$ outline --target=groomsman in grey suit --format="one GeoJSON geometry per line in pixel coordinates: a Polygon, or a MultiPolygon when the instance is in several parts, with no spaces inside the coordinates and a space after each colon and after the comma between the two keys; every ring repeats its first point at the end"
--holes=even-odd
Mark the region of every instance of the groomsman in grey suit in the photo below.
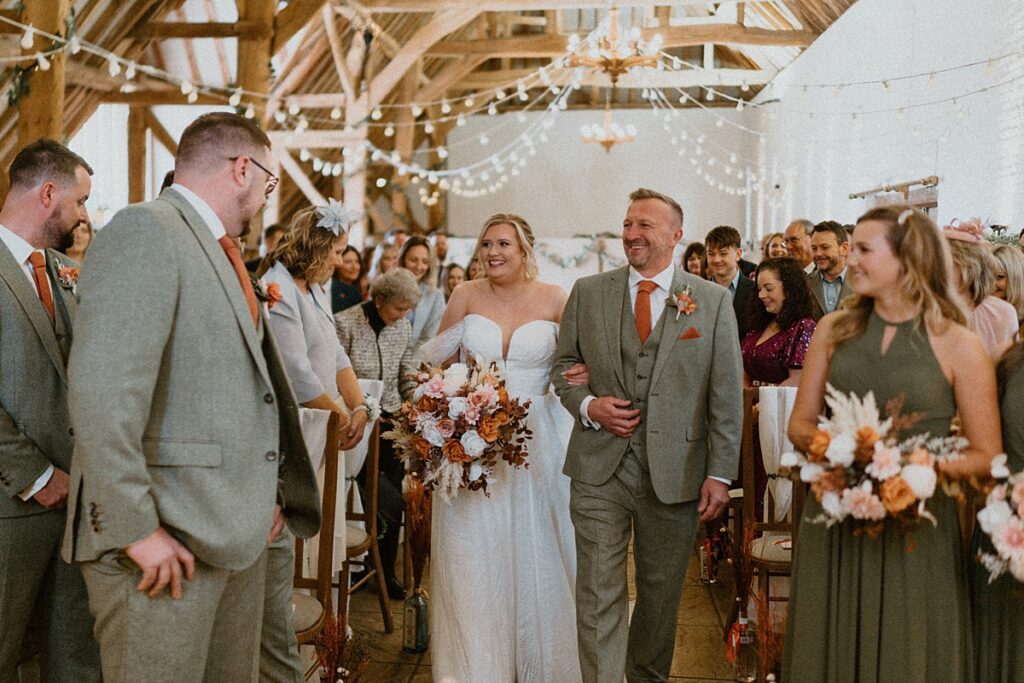
{"type": "Polygon", "coordinates": [[[729,482],[737,475],[742,417],[742,370],[736,319],[729,290],[694,276],[673,265],[673,249],[682,237],[683,211],[675,200],[658,192],[642,188],[632,193],[621,233],[629,266],[576,281],[564,310],[552,376],[559,398],[576,420],[563,470],[571,479],[570,515],[575,528],[578,568],[576,580],[578,642],[584,682],[614,683],[668,680],[674,649],[677,616],[685,570],[693,548],[698,521],[717,518],[726,506],[729,482]],[[632,535],[637,596],[631,624],[628,617],[627,549],[632,535]],[[562,374],[578,362],[588,365],[589,385],[571,385],[562,374]]]}
{"type": "Polygon", "coordinates": [[[81,280],[78,326],[69,368],[71,417],[77,436],[69,499],[75,518],[65,538],[65,554],[82,563],[107,682],[247,682],[256,680],[267,546],[282,531],[285,519],[296,536],[308,538],[318,530],[320,519],[316,484],[299,427],[297,409],[271,333],[233,240],[264,205],[278,178],[270,172],[270,140],[256,124],[236,114],[214,113],[199,117],[181,134],[173,184],[154,201],[124,209],[97,235],[81,280]]]}
{"type": "Polygon", "coordinates": [[[72,322],[78,304],[73,290],[78,266],[55,250],[70,247],[75,226],[88,218],[84,205],[90,193],[92,168],[80,157],[59,143],[41,139],[18,152],[9,170],[11,187],[0,215],[0,474],[4,495],[0,500],[0,681],[18,681],[16,670],[30,622],[46,627],[44,667],[49,681],[99,681],[99,656],[80,570],[60,560],[60,541],[63,534],[73,438],[67,407],[66,361],[72,338],[72,322]]]}

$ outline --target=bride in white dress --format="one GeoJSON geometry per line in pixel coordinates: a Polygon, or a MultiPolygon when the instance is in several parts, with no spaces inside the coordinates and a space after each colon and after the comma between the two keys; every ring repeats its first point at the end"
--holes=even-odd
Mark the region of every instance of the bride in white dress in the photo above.
{"type": "Polygon", "coordinates": [[[569,516],[569,478],[561,473],[573,420],[549,389],[549,377],[565,294],[558,286],[537,282],[532,230],[521,217],[500,213],[486,222],[474,255],[481,260],[485,277],[458,285],[449,302],[436,344],[424,348],[450,355],[455,344],[478,360],[495,360],[504,373],[509,394],[531,402],[528,420],[533,434],[528,446],[528,469],[512,470],[500,462],[489,485],[490,496],[464,490],[449,503],[433,499],[431,565],[431,661],[434,680],[446,683],[573,683],[581,680],[577,649],[574,594],[576,565],[573,530],[569,516]]]}

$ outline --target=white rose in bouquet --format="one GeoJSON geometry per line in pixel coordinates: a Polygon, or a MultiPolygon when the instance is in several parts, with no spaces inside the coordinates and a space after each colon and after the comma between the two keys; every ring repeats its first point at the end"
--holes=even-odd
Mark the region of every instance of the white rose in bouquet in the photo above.
{"type": "Polygon", "coordinates": [[[991,501],[981,510],[977,513],[977,518],[982,529],[985,533],[991,536],[998,529],[1011,520],[1013,513],[1008,503],[1004,500],[998,500],[996,501],[991,501]]]}
{"type": "Polygon", "coordinates": [[[468,406],[468,400],[463,397],[453,397],[448,402],[448,418],[455,420],[459,418],[465,413],[468,406]]]}
{"type": "Polygon", "coordinates": [[[855,458],[856,442],[855,437],[848,433],[842,433],[832,438],[826,451],[825,456],[831,464],[844,467],[848,467],[853,463],[855,458]]]}
{"type": "Polygon", "coordinates": [[[483,438],[480,436],[476,430],[469,430],[462,435],[460,442],[467,455],[473,458],[479,457],[484,451],[487,445],[483,438]]]}
{"type": "Polygon", "coordinates": [[[474,481],[479,479],[484,472],[483,468],[478,462],[474,462],[470,464],[469,473],[469,477],[470,481],[474,481]]]}
{"type": "Polygon", "coordinates": [[[436,423],[432,421],[422,423],[420,433],[423,438],[433,446],[438,447],[442,447],[445,441],[444,437],[438,428],[436,423]]]}
{"type": "Polygon", "coordinates": [[[838,493],[829,491],[822,496],[821,504],[824,512],[827,516],[840,521],[844,519],[846,515],[846,511],[842,503],[842,499],[838,493]]]}
{"type": "Polygon", "coordinates": [[[462,390],[468,379],[468,368],[465,364],[457,363],[448,368],[444,373],[443,384],[443,390],[446,396],[454,396],[462,390]]]}
{"type": "Polygon", "coordinates": [[[801,468],[800,475],[801,480],[805,483],[813,483],[819,480],[824,472],[824,468],[820,464],[814,463],[809,463],[801,468]]]}
{"type": "Polygon", "coordinates": [[[917,499],[921,500],[925,500],[931,497],[934,493],[937,481],[937,475],[934,467],[930,465],[908,464],[903,467],[901,475],[910,487],[917,499]]]}

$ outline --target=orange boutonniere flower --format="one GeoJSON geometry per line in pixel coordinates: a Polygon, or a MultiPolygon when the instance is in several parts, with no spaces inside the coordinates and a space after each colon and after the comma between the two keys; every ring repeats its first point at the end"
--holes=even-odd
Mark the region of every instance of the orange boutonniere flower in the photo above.
{"type": "Polygon", "coordinates": [[[79,277],[80,269],[67,266],[63,266],[58,269],[58,277],[62,285],[67,288],[73,288],[76,286],[79,277]]]}
{"type": "Polygon", "coordinates": [[[268,309],[273,307],[278,302],[282,300],[279,283],[274,282],[267,284],[266,290],[268,309]]]}
{"type": "Polygon", "coordinates": [[[692,296],[692,291],[688,285],[678,291],[668,299],[668,304],[676,309],[676,319],[678,322],[680,314],[689,316],[697,310],[697,305],[692,296]]]}

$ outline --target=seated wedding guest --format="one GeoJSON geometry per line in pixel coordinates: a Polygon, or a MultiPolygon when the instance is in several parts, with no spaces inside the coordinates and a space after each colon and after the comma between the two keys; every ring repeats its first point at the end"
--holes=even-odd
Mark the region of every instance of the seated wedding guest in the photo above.
{"type": "Polygon", "coordinates": [[[1008,245],[999,245],[993,251],[993,255],[998,263],[995,273],[995,282],[992,294],[996,297],[1005,300],[1015,308],[1019,322],[1024,321],[1024,255],[1019,248],[1008,245]]]}
{"type": "MultiPolygon", "coordinates": [[[[962,435],[969,443],[961,459],[939,465],[949,478],[986,476],[1001,443],[994,368],[982,345],[966,325],[968,320],[949,271],[947,242],[925,213],[903,206],[873,208],[858,220],[849,260],[854,297],[841,309],[820,319],[808,351],[787,433],[796,448],[808,453],[819,432],[820,416],[826,412],[826,385],[863,400],[870,392],[883,415],[889,402],[899,401],[902,426],[897,436],[900,441],[916,436],[948,437],[954,417],[959,415],[962,435]]],[[[963,544],[957,501],[938,486],[926,505],[935,521],[923,520],[910,531],[892,518],[883,518],[878,533],[863,533],[863,522],[852,518],[830,526],[822,523],[823,507],[814,494],[808,495],[794,549],[782,681],[935,681],[967,683],[975,680],[968,598],[967,558],[963,544]]],[[[913,497],[906,480],[892,476],[895,485],[868,499],[843,496],[842,504],[858,505],[857,514],[873,519],[913,497]]],[[[836,481],[820,479],[816,491],[836,481]]]]}
{"type": "Polygon", "coordinates": [[[849,241],[846,231],[841,224],[834,221],[824,221],[814,226],[811,239],[811,247],[815,269],[806,277],[815,303],[815,320],[819,319],[827,313],[835,311],[843,300],[852,293],[847,271],[847,258],[849,250],[849,241]]]}
{"type": "MultiPolygon", "coordinates": [[[[268,293],[273,286],[277,289],[269,307],[268,324],[277,342],[286,373],[296,399],[302,406],[338,413],[347,425],[343,430],[339,450],[348,450],[361,440],[367,420],[367,412],[357,378],[346,353],[338,341],[326,285],[348,241],[348,215],[334,206],[305,208],[295,214],[281,240],[266,257],[266,272],[260,277],[268,293]],[[338,401],[343,398],[347,410],[343,411],[338,401]]],[[[295,562],[295,538],[286,530],[271,544],[268,552],[260,653],[260,679],[269,681],[302,683],[304,673],[298,652],[292,617],[292,590],[295,562]]]]}
{"type": "Polygon", "coordinates": [[[437,277],[433,275],[437,267],[436,261],[427,240],[420,236],[412,236],[406,240],[399,254],[398,265],[410,272],[418,282],[421,296],[417,305],[411,314],[412,332],[412,342],[414,350],[436,335],[445,309],[445,300],[443,295],[433,284],[437,277]]]}
{"type": "Polygon", "coordinates": [[[234,113],[216,112],[197,117],[182,133],[175,159],[175,182],[154,201],[128,206],[97,234],[81,278],[76,337],[69,364],[69,406],[76,442],[67,506],[76,523],[69,526],[63,553],[82,564],[106,681],[256,681],[268,547],[287,525],[294,535],[308,539],[320,529],[318,488],[301,432],[297,407],[271,330],[232,236],[240,236],[279,181],[269,170],[271,141],[257,123],[234,113]]]}
{"type": "Polygon", "coordinates": [[[813,231],[814,225],[811,221],[804,219],[795,219],[789,224],[784,232],[784,242],[790,256],[796,259],[802,266],[806,274],[812,273],[815,267],[811,245],[811,235],[813,231]]]}
{"type": "Polygon", "coordinates": [[[730,290],[733,300],[733,308],[737,319],[740,339],[747,334],[747,314],[751,299],[755,297],[755,285],[750,279],[742,274],[739,268],[739,262],[742,256],[741,239],[739,232],[731,226],[717,226],[706,235],[704,240],[709,278],[714,282],[730,290]]]}
{"type": "Polygon", "coordinates": [[[680,265],[683,269],[692,274],[703,279],[707,279],[707,268],[704,244],[696,241],[688,244],[682,257],[680,265]]]}
{"type": "Polygon", "coordinates": [[[259,267],[263,257],[272,252],[275,248],[284,234],[285,230],[285,226],[275,223],[264,228],[262,235],[262,239],[259,252],[261,254],[255,258],[245,262],[246,268],[251,272],[256,272],[259,267]]]}
{"type": "Polygon", "coordinates": [[[443,275],[442,279],[444,287],[443,291],[446,303],[451,294],[457,286],[466,280],[466,273],[464,268],[457,264],[450,264],[442,269],[443,275]]]}
{"type": "Polygon", "coordinates": [[[467,280],[474,280],[482,275],[482,267],[479,261],[478,257],[474,256],[467,266],[467,280]]]}
{"type": "Polygon", "coordinates": [[[399,251],[399,247],[392,243],[381,242],[374,248],[368,275],[370,285],[378,277],[388,272],[397,265],[399,251]]]}
{"type": "Polygon", "coordinates": [[[362,262],[358,250],[348,244],[344,249],[339,265],[335,268],[330,281],[331,305],[332,314],[338,313],[362,302],[363,300],[361,284],[363,273],[362,262]]]}
{"type": "MultiPolygon", "coordinates": [[[[1019,646],[1024,640],[1024,594],[1019,583],[1009,571],[991,581],[989,570],[979,561],[970,561],[970,579],[971,613],[974,636],[974,666],[976,681],[1024,681],[1024,650],[1019,646]]],[[[1007,458],[1006,465],[1012,474],[1024,470],[1024,343],[1017,341],[999,361],[996,372],[999,394],[1003,447],[1007,458]]],[[[995,553],[991,539],[976,526],[973,557],[979,552],[995,553]]]]}
{"type": "Polygon", "coordinates": [[[812,303],[805,276],[798,262],[788,257],[763,260],[756,271],[757,298],[752,302],[748,323],[749,331],[740,343],[746,379],[754,386],[775,385],[796,386],[815,326],[812,303]]]}
{"type": "Polygon", "coordinates": [[[777,232],[766,236],[762,249],[762,259],[779,258],[789,256],[789,252],[786,246],[783,233],[777,232]]]}
{"type": "Polygon", "coordinates": [[[6,495],[0,496],[0,681],[19,681],[18,662],[34,656],[29,643],[43,645],[42,661],[51,681],[100,681],[99,648],[93,637],[93,617],[89,614],[85,584],[78,566],[61,561],[60,550],[66,519],[66,500],[72,466],[73,434],[67,406],[66,366],[78,304],[73,288],[77,275],[67,273],[74,266],[55,250],[70,247],[77,225],[87,224],[86,201],[90,193],[92,169],[85,160],[54,140],[41,139],[19,150],[9,168],[10,187],[0,214],[0,321],[0,479],[6,495]]]}
{"type": "Polygon", "coordinates": [[[980,224],[975,230],[971,223],[962,223],[954,228],[949,226],[943,230],[951,251],[955,276],[954,283],[958,288],[968,310],[972,328],[993,357],[999,357],[1017,333],[1019,324],[1016,310],[1008,302],[991,295],[995,285],[995,274],[997,262],[991,252],[990,245],[982,239],[980,224]]]}
{"type": "Polygon", "coordinates": [[[78,222],[73,231],[73,243],[62,251],[71,261],[80,264],[84,261],[85,254],[95,234],[90,220],[87,220],[78,222]]]}
{"type": "MultiPolygon", "coordinates": [[[[338,339],[348,354],[357,378],[382,380],[380,434],[390,431],[392,417],[400,411],[403,398],[416,384],[406,379],[415,375],[412,344],[412,326],[407,316],[418,304],[421,289],[413,276],[406,269],[396,268],[374,280],[370,292],[370,300],[334,316],[338,339]]],[[[393,599],[404,599],[405,589],[397,577],[395,567],[404,504],[401,492],[404,467],[395,454],[392,441],[381,438],[379,442],[379,461],[378,496],[380,511],[384,521],[379,548],[389,596],[393,599]]],[[[365,472],[361,472],[360,481],[365,481],[365,472]]]]}

